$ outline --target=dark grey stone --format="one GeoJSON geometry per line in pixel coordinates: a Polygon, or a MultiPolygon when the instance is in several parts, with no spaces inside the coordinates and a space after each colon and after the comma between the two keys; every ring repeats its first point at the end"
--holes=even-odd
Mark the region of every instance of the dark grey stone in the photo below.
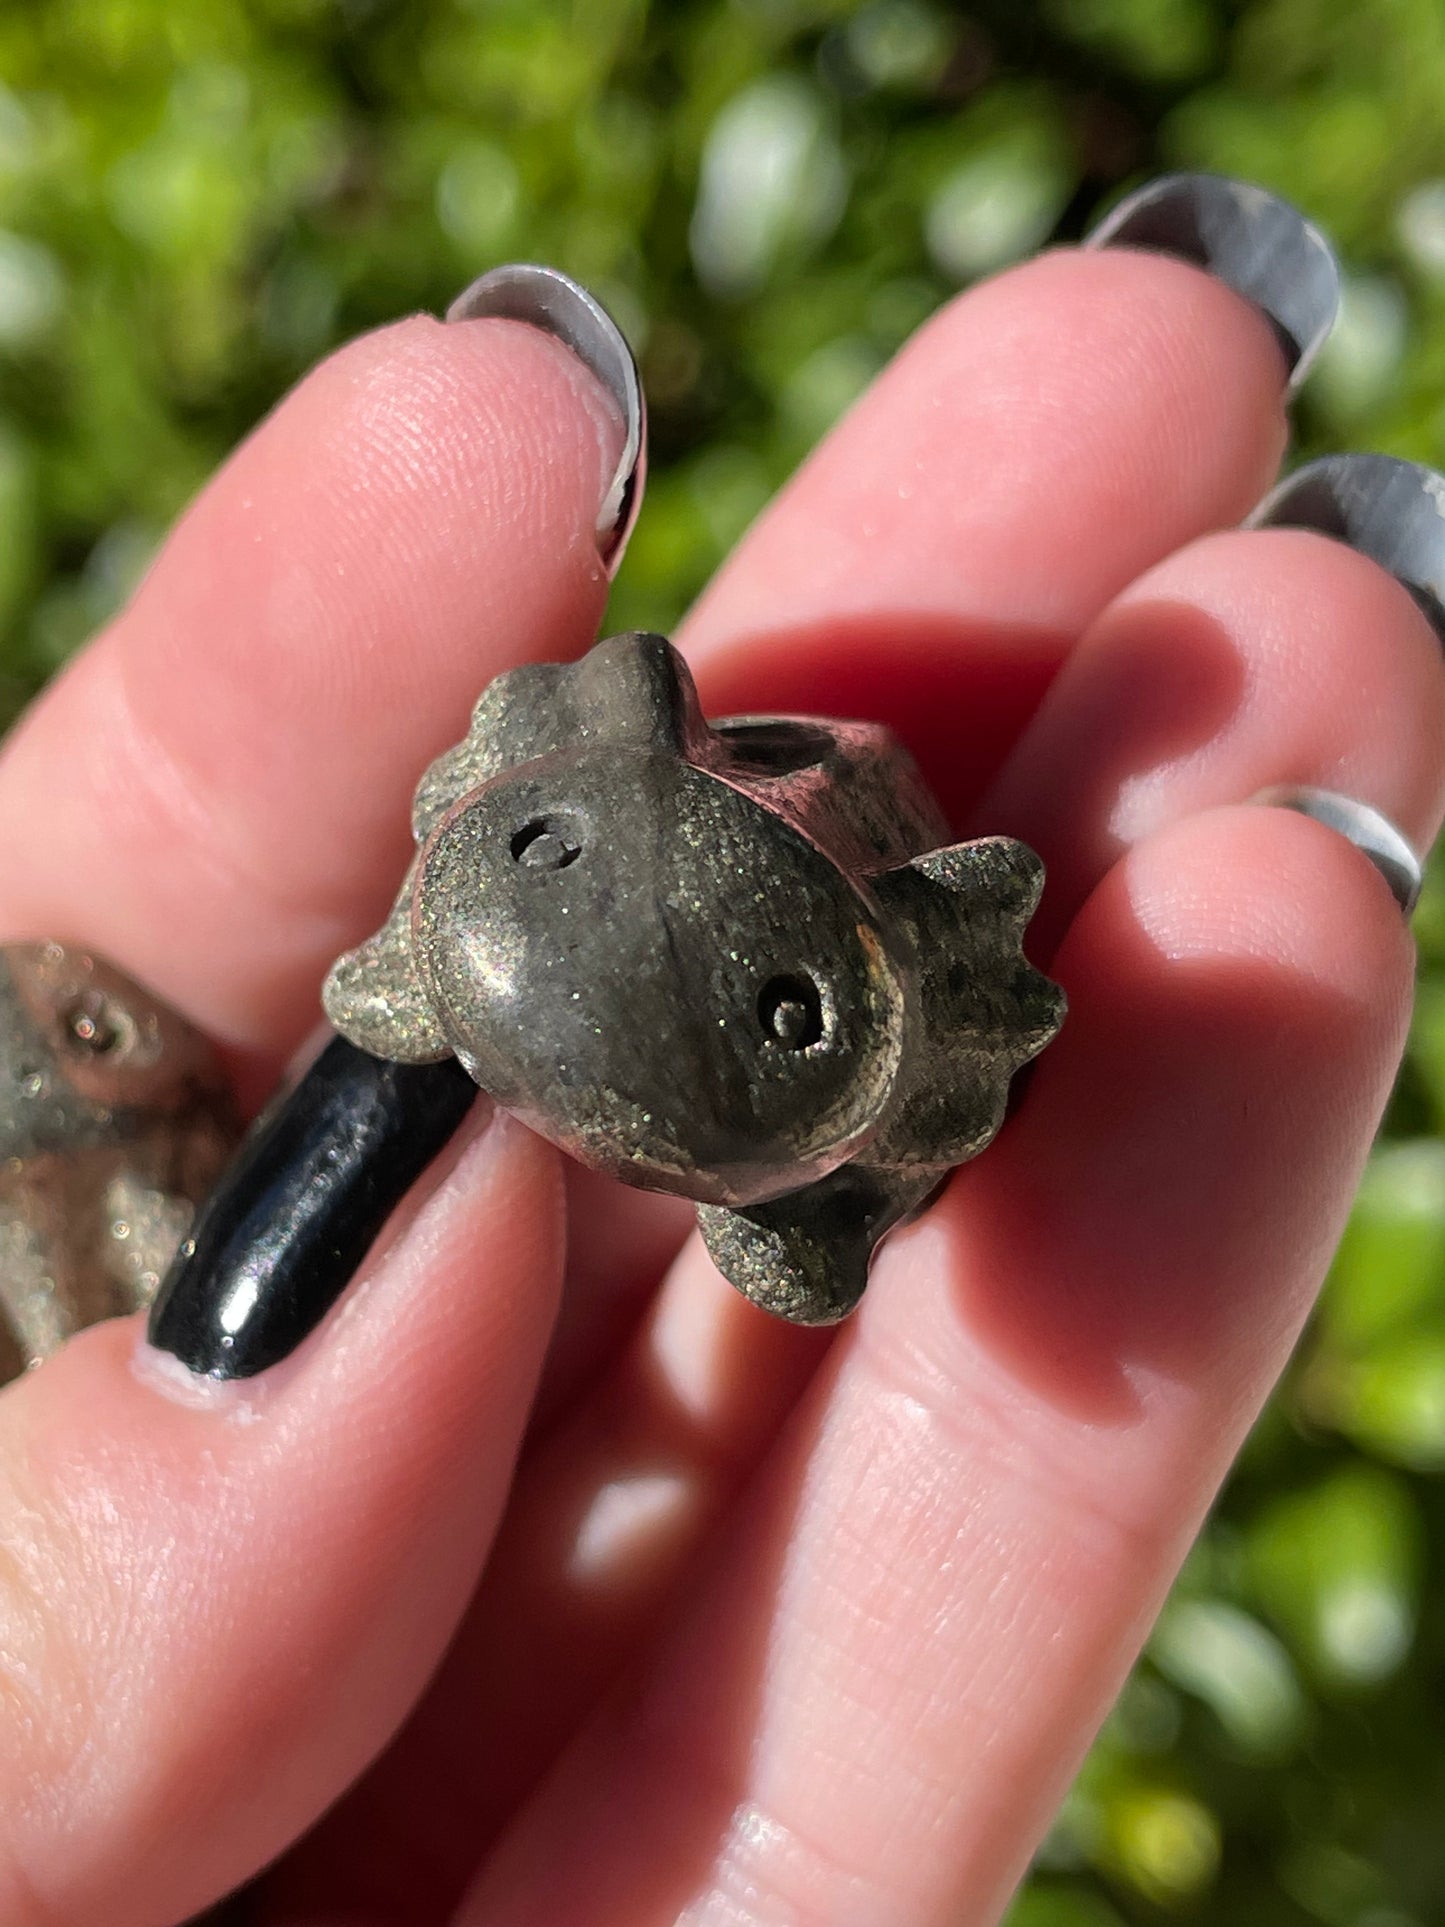
{"type": "Polygon", "coordinates": [[[324,992],[328,1016],[350,1042],[382,1058],[421,1064],[454,1055],[490,1096],[580,1161],[630,1183],[698,1200],[703,1233],[720,1268],[753,1300],[798,1322],[830,1323],[857,1302],[877,1238],[922,1205],[951,1167],[982,1150],[1000,1126],[1012,1074],[1052,1038],[1063,1016],[1063,995],[1021,956],[1020,941],[1043,884],[1040,861],[1020,843],[997,837],[940,849],[947,827],[906,751],[877,724],[766,717],[706,722],[682,657],[661,637],[635,633],[601,643],[576,665],[528,665],[497,678],[479,701],[468,737],[422,777],[413,812],[418,853],[386,925],[335,965],[324,992]]]}

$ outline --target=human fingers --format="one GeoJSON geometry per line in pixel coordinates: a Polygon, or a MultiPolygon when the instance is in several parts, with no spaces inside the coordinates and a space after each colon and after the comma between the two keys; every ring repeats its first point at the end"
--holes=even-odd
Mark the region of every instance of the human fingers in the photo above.
{"type": "MultiPolygon", "coordinates": [[[[1362,551],[1302,529],[1220,533],[1190,544],[1125,590],[1086,632],[976,817],[976,827],[1018,834],[1044,852],[1051,880],[1031,938],[1044,958],[1072,913],[1124,848],[1184,816],[1271,790],[1291,792],[1300,808],[1319,810],[1333,795],[1385,810],[1399,827],[1406,875],[1436,834],[1445,800],[1439,745],[1445,734],[1445,683],[1438,638],[1415,588],[1445,561],[1445,522],[1436,508],[1434,546],[1416,521],[1409,588],[1362,551]]],[[[815,1362],[813,1350],[733,1297],[695,1242],[682,1253],[639,1339],[556,1441],[528,1467],[484,1593],[496,1618],[511,1547],[530,1549],[515,1583],[529,1610],[516,1616],[516,1639],[529,1649],[537,1627],[565,1624],[566,1669],[550,1669],[546,1705],[560,1716],[559,1682],[574,1674],[594,1692],[666,1595],[815,1362]],[[604,1590],[597,1563],[580,1574],[557,1521],[586,1519],[648,1481],[668,1502],[616,1538],[604,1590]]],[[[510,1665],[493,1689],[508,1696],[523,1691],[527,1664],[510,1665]]],[[[1351,458],[1332,458],[1331,474],[1351,470],[1351,458]]],[[[1414,495],[1432,499],[1412,469],[1414,495]]]]}
{"type": "MultiPolygon", "coordinates": [[[[1445,585],[1445,487],[1431,469],[1379,455],[1333,455],[1298,471],[1253,514],[1249,530],[1217,533],[1187,545],[1129,586],[1088,628],[970,820],[976,832],[1016,834],[1043,855],[1050,882],[1030,937],[1036,953],[1044,956],[1088,891],[1127,844],[1183,814],[1280,786],[1337,791],[1364,803],[1393,796],[1395,824],[1420,849],[1433,839],[1439,811],[1438,735],[1445,722],[1445,680],[1439,671],[1445,585]]],[[[711,1328],[715,1310],[706,1266],[698,1267],[698,1320],[711,1328]]],[[[675,1298],[689,1289],[677,1279],[668,1289],[675,1298]]]]}
{"type": "Polygon", "coordinates": [[[200,1380],[144,1343],[135,1318],[93,1327],[0,1396],[0,1703],[7,1740],[0,1754],[0,1918],[17,1927],[159,1927],[187,1916],[240,1882],[302,1831],[385,1743],[432,1669],[475,1582],[504,1498],[556,1301],[564,1238],[556,1156],[520,1128],[479,1108],[367,1265],[345,1307],[285,1363],[240,1384],[200,1380]]]}
{"type": "MultiPolygon", "coordinates": [[[[1434,838],[1442,807],[1439,743],[1445,724],[1439,633],[1445,578],[1445,518],[1440,477],[1416,465],[1378,456],[1341,454],[1299,470],[1251,516],[1251,529],[1203,536],[1144,573],[1089,625],[994,782],[961,829],[1017,835],[1043,855],[1050,880],[1029,937],[1033,953],[1044,960],[1086,894],[1130,842],[1190,813],[1274,789],[1294,790],[1300,808],[1330,810],[1333,793],[1385,810],[1405,873],[1434,838]]],[[[732,1302],[704,1255],[685,1253],[664,1288],[657,1316],[638,1342],[644,1384],[658,1383],[659,1440],[669,1434],[665,1413],[678,1403],[693,1411],[703,1438],[767,1434],[754,1400],[740,1425],[737,1411],[747,1385],[782,1385],[788,1337],[732,1302]]],[[[634,1398],[625,1447],[607,1422],[614,1387],[603,1384],[593,1420],[579,1413],[569,1487],[604,1493],[627,1460],[650,1454],[643,1406],[634,1398]]],[[[676,1516],[704,1520],[727,1491],[738,1461],[709,1447],[671,1475],[692,1500],[676,1516]]],[[[637,1597],[638,1624],[645,1624],[653,1593],[637,1597]]],[[[660,1587],[671,1569],[652,1563],[648,1581],[660,1587]]]]}
{"type": "MultiPolygon", "coordinates": [[[[1282,203],[1236,184],[1186,177],[1150,186],[1104,228],[1103,239],[1164,251],[1049,255],[962,297],[909,346],[750,533],[683,628],[681,639],[716,706],[822,708],[891,718],[957,811],[971,805],[980,829],[1031,834],[1050,810],[1059,834],[1041,845],[1065,869],[1102,805],[1048,741],[1047,724],[1090,673],[1090,617],[1101,631],[1138,590],[1099,616],[1110,590],[1150,561],[1171,581],[1164,548],[1245,511],[1278,454],[1285,364],[1300,374],[1333,315],[1334,271],[1323,242],[1282,203]],[[976,801],[985,773],[1000,763],[1030,789],[1030,808],[976,801]],[[1016,747],[1015,733],[1061,659],[1064,665],[1042,714],[1016,747]],[[921,606],[935,623],[920,652],[913,620],[921,606]],[[1273,334],[1305,345],[1281,360],[1273,334]]],[[[1259,685],[1253,776],[1243,789],[1212,736],[1223,732],[1188,652],[1140,619],[1134,656],[1075,728],[1079,758],[1102,760],[1117,737],[1147,757],[1156,684],[1177,691],[1178,727],[1200,743],[1204,775],[1181,809],[1246,795],[1267,781],[1346,779],[1351,763],[1307,754],[1307,733],[1346,735],[1358,725],[1358,702],[1335,706],[1342,677],[1313,686],[1309,655],[1331,588],[1325,580],[1289,614],[1290,581],[1274,585],[1266,546],[1238,599],[1278,606],[1292,646],[1282,649],[1262,613],[1245,607],[1217,650],[1259,685]],[[1270,729],[1278,710],[1295,726],[1272,758],[1270,729]]],[[[720,1294],[710,1264],[694,1256],[665,1285],[662,1320],[620,1364],[617,1382],[653,1384],[658,1346],[669,1360],[655,1394],[659,1456],[674,1406],[689,1407],[687,1357],[712,1356],[702,1434],[732,1437],[738,1424],[732,1383],[780,1381],[764,1364],[786,1339],[720,1294]]],[[[1329,612],[1330,649],[1405,732],[1371,732],[1367,757],[1392,756],[1402,740],[1426,757],[1425,737],[1407,727],[1417,699],[1439,714],[1445,692],[1401,592],[1354,558],[1356,593],[1329,612]]],[[[604,1381],[592,1417],[579,1418],[563,1478],[569,1490],[606,1491],[627,1457],[648,1454],[647,1400],[630,1393],[624,1440],[612,1421],[617,1385],[604,1381]]],[[[586,1655],[586,1587],[580,1587],[567,1652],[586,1655]]],[[[717,1489],[719,1464],[703,1450],[688,1490],[717,1489]]],[[[1050,885],[1045,910],[1079,901],[1064,879],[1050,885]]],[[[1203,539],[1228,577],[1231,536],[1203,539]]],[[[548,1562],[527,1566],[533,1604],[548,1562]]],[[[646,1200],[615,1214],[648,1225],[646,1200]]],[[[637,1596],[640,1626],[651,1609],[651,1587],[637,1596]]],[[[575,1589],[552,1561],[558,1596],[575,1589]]]]}
{"type": "MultiPolygon", "coordinates": [[[[1283,437],[1282,397],[1290,362],[1258,304],[1263,291],[1222,259],[1196,248],[1189,261],[1114,251],[1051,256],[962,297],[914,341],[747,538],[681,632],[712,708],[781,706],[883,715],[903,729],[956,809],[998,761],[1076,632],[1128,575],[1172,542],[1242,513],[1272,471],[1283,437]]],[[[710,1265],[687,1257],[664,1293],[666,1342],[651,1328],[527,1469],[497,1565],[448,1665],[505,1723],[530,1699],[527,1740],[498,1761],[453,1761],[448,1795],[474,1826],[492,1820],[629,1648],[802,1376],[812,1351],[718,1293],[710,1265]],[[636,1499],[607,1566],[572,1557],[592,1518],[626,1513],[636,1499]],[[687,1387],[686,1356],[706,1359],[687,1387]]],[[[1334,273],[1324,246],[1289,209],[1262,197],[1316,282],[1304,295],[1311,343],[1329,326],[1334,273]]],[[[648,1200],[621,1201],[610,1219],[643,1232],[654,1223],[648,1200]]],[[[426,1707],[387,1773],[430,1744],[426,1707]]]]}
{"type": "MultiPolygon", "coordinates": [[[[1044,853],[1051,879],[1037,924],[1040,956],[1123,848],[1188,815],[1272,789],[1291,789],[1305,805],[1322,790],[1388,811],[1408,844],[1429,847],[1444,807],[1445,678],[1437,635],[1411,594],[1368,556],[1313,533],[1281,530],[1216,534],[1188,546],[1123,592],[1086,633],[977,817],[977,825],[1021,836],[1044,853]]],[[[487,1624],[486,1651],[511,1655],[486,1688],[500,1708],[531,1696],[544,1715],[528,1728],[536,1758],[621,1663],[679,1577],[816,1362],[816,1349],[735,1299],[696,1243],[682,1252],[643,1331],[557,1436],[529,1461],[470,1627],[487,1624]],[[586,1533],[594,1555],[579,1564],[575,1544],[586,1533]],[[603,1520],[618,1520],[605,1557],[603,1520]]],[[[495,1820],[512,1782],[499,1765],[487,1812],[495,1820]]]]}
{"type": "MultiPolygon", "coordinates": [[[[517,659],[578,651],[589,641],[636,503],[644,459],[641,395],[625,342],[583,289],[549,269],[495,269],[459,299],[446,326],[419,316],[343,348],[290,395],[213,480],[167,542],[131,606],[35,704],[0,758],[0,906],[8,935],[73,936],[110,956],[240,1053],[249,1099],[273,1080],[280,1054],[319,1019],[318,981],[334,954],[377,920],[406,863],[408,798],[428,757],[457,736],[480,686],[517,659]]],[[[202,1370],[263,1361],[278,1343],[292,1344],[344,1286],[378,1219],[409,1181],[392,1153],[363,1169],[348,1154],[352,1088],[334,1118],[312,1114],[306,1152],[319,1171],[310,1243],[253,1290],[252,1342],[216,1328],[236,1279],[192,1263],[161,1336],[202,1370]]]]}
{"type": "Polygon", "coordinates": [[[889,1244],[861,1309],[708,1561],[707,1575],[654,1666],[606,1708],[524,1814],[460,1914],[467,1927],[538,1927],[585,1913],[593,1925],[729,1921],[745,1901],[749,1919],[915,1926],[995,1919],[1108,1705],[1235,1449],[1284,1359],[1327,1262],[1398,1058],[1408,1014],[1413,953],[1392,892],[1346,839],[1288,811],[1253,807],[1193,816],[1142,842],[1111,871],[1077,918],[1054,967],[1070,993],[1071,1016],[1009,1128],[924,1221],[889,1244]]]}
{"type": "MultiPolygon", "coordinates": [[[[1247,184],[1186,175],[1152,183],[1115,211],[1088,249],[1054,252],[975,287],[939,312],[900,353],[748,532],[678,632],[710,712],[774,710],[871,717],[892,724],[913,752],[957,824],[997,772],[1082,629],[1133,577],[1200,532],[1235,523],[1269,484],[1286,439],[1284,401],[1331,327],[1338,273],[1324,239],[1285,202],[1247,184]]],[[[657,1216],[648,1203],[621,1199],[610,1217],[650,1257],[657,1216]]],[[[650,1269],[624,1301],[634,1306],[657,1279],[650,1269]]]]}
{"type": "Polygon", "coordinates": [[[1445,582],[1445,485],[1429,470],[1375,456],[1340,456],[1299,472],[1249,530],[1214,535],[1186,547],[1132,584],[1091,626],[971,822],[1020,836],[1043,855],[1050,880],[1032,937],[1044,955],[1088,891],[1127,845],[1184,814],[1280,785],[1324,788],[1382,808],[1417,850],[1433,841],[1441,807],[1438,747],[1445,716],[1440,634],[1426,608],[1430,582],[1445,582]],[[1334,526],[1320,468],[1366,509],[1406,489],[1415,514],[1334,526]],[[1411,533],[1412,553],[1403,555],[1391,539],[1404,525],[1411,533]]]}

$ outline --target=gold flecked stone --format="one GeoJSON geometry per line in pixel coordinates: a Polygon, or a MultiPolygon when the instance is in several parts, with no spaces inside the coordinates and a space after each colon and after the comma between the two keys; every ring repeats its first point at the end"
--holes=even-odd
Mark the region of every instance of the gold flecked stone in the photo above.
{"type": "Polygon", "coordinates": [[[230,1090],[212,1046],[193,1026],[112,966],[86,951],[55,942],[0,946],[0,1383],[44,1359],[80,1327],[147,1306],[195,1211],[232,1150],[240,1130],[230,1090]]]}

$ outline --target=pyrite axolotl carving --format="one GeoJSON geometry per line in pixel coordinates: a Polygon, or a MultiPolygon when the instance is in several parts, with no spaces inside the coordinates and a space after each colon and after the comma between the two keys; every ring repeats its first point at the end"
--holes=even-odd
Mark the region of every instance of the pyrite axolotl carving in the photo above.
{"type": "Polygon", "coordinates": [[[0,1383],[48,1356],[80,1327],[148,1305],[201,1200],[217,1178],[239,1135],[239,1122],[218,1053],[190,1024],[114,967],[81,948],[52,942],[0,946],[0,1383]]]}
{"type": "Polygon", "coordinates": [[[416,858],[384,928],[335,964],[324,993],[329,1018],[358,1047],[407,1063],[455,1057],[491,1097],[583,1163],[640,1186],[697,1199],[704,1238],[721,1271],[754,1302],[801,1323],[832,1323],[857,1303],[878,1238],[924,1203],[951,1167],[981,1151],[1001,1125],[1011,1075],[1057,1032],[1063,994],[1021,956],[1021,936],[1042,888],[1042,865],[1028,848],[1003,837],[940,848],[948,829],[910,758],[882,726],[786,717],[705,721],[686,664],[663,637],[632,633],[600,643],[577,664],[524,666],[498,677],[480,699],[466,740],[432,764],[415,794],[416,858]]]}

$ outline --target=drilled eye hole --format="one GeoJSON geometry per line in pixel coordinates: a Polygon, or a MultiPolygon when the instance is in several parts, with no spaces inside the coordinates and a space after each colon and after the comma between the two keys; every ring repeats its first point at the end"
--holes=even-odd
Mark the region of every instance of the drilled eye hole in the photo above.
{"type": "Polygon", "coordinates": [[[513,834],[510,843],[511,856],[518,864],[531,869],[561,870],[575,862],[582,853],[581,839],[574,826],[566,818],[548,815],[532,819],[513,834]]]}
{"type": "Polygon", "coordinates": [[[822,762],[833,745],[833,739],[826,731],[791,718],[753,721],[741,720],[719,724],[715,733],[726,743],[733,767],[741,773],[766,777],[778,777],[796,772],[822,762]]]}
{"type": "Polygon", "coordinates": [[[790,1052],[804,1050],[821,1041],[824,1029],[822,1003],[818,987],[810,977],[789,974],[772,977],[763,987],[758,1000],[759,1017],[765,1037],[790,1052]]]}
{"type": "Polygon", "coordinates": [[[102,997],[87,997],[71,1005],[64,1014],[63,1023],[68,1040],[77,1048],[92,1056],[101,1056],[116,1052],[126,1040],[129,1028],[127,1020],[102,997]]]}

